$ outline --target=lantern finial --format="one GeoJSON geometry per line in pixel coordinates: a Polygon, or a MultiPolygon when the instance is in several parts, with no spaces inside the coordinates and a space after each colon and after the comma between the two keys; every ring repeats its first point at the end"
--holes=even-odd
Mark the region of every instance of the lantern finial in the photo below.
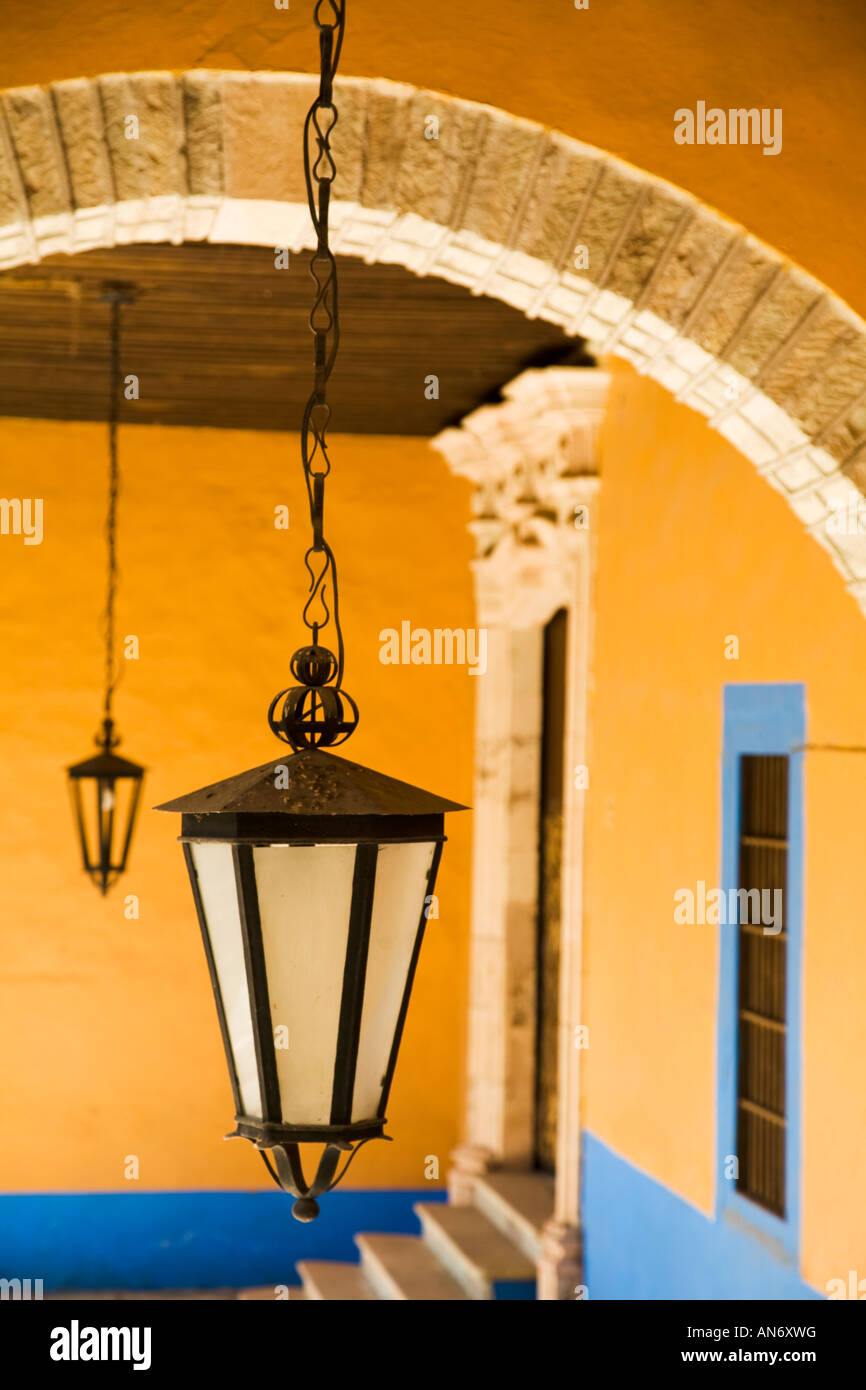
{"type": "Polygon", "coordinates": [[[291,670],[300,684],[278,693],[269,707],[268,720],[272,732],[283,741],[289,743],[295,752],[305,748],[337,746],[345,741],[355,729],[359,718],[357,706],[348,693],[329,683],[338,675],[338,662],[333,653],[325,647],[312,645],[299,648],[291,659],[291,670]]]}

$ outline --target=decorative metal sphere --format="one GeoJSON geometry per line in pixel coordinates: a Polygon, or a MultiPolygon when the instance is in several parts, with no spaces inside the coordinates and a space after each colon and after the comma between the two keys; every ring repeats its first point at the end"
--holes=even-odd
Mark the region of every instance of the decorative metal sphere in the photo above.
{"type": "Polygon", "coordinates": [[[293,675],[302,685],[310,687],[320,687],[332,680],[337,670],[337,660],[333,653],[325,647],[310,645],[297,649],[291,660],[290,667],[293,675]]]}
{"type": "Polygon", "coordinates": [[[268,714],[268,722],[273,733],[294,749],[336,746],[345,741],[358,725],[358,710],[354,700],[344,691],[327,684],[337,673],[337,660],[327,648],[312,645],[295,651],[290,664],[293,673],[302,684],[280,691],[271,702],[268,714]]]}

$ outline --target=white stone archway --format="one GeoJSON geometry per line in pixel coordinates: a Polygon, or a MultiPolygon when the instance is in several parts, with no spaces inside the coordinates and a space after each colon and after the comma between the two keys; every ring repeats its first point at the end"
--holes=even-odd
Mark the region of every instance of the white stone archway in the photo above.
{"type": "MultiPolygon", "coordinates": [[[[584,337],[598,350],[623,356],[709,419],[787,500],[811,535],[828,550],[848,589],[866,612],[866,536],[858,525],[827,528],[837,507],[854,517],[866,484],[866,324],[828,289],[691,195],[590,146],[494,108],[378,79],[342,78],[336,85],[340,116],[333,142],[338,175],[333,213],[336,250],[470,286],[584,337]],[[577,270],[574,248],[584,246],[588,264],[577,270]]],[[[197,240],[302,247],[311,244],[298,138],[317,80],[308,74],[193,71],[106,75],[2,92],[0,131],[0,269],[39,260],[44,255],[136,242],[197,240]]]]}

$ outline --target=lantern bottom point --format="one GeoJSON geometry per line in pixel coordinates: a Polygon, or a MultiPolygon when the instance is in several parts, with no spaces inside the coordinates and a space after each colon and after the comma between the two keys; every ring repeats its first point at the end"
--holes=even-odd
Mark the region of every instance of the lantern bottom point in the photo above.
{"type": "Polygon", "coordinates": [[[292,1214],[295,1219],[301,1222],[307,1223],[315,1220],[319,1213],[320,1208],[316,1200],[310,1197],[300,1197],[294,1203],[292,1207],[292,1214]]]}

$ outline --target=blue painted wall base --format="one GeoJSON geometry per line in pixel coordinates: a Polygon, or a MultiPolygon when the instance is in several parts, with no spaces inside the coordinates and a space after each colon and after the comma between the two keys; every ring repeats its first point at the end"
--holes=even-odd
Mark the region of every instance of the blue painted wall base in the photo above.
{"type": "MultiPolygon", "coordinates": [[[[291,1217],[291,1202],[279,1192],[187,1192],[52,1194],[0,1194],[0,1277],[42,1279],[45,1291],[199,1289],[297,1283],[296,1262],[303,1259],[358,1261],[354,1237],[359,1232],[419,1234],[413,1203],[446,1200],[444,1190],[346,1190],[328,1195],[318,1221],[304,1226],[291,1217]]],[[[763,1235],[723,1217],[714,1221],[624,1159],[595,1136],[584,1133],[583,1212],[587,1287],[590,1299],[761,1299],[812,1300],[823,1296],[800,1279],[798,1269],[778,1245],[770,1249],[763,1235]]],[[[532,1298],[532,1289],[511,1289],[497,1297],[532,1298]]]]}
{"type": "Polygon", "coordinates": [[[733,1224],[730,1218],[711,1219],[624,1159],[591,1133],[583,1134],[583,1212],[586,1285],[590,1299],[631,1300],[713,1300],[812,1300],[823,1296],[802,1281],[790,1256],[776,1243],[771,1250],[762,1232],[733,1224]]]}
{"type": "Polygon", "coordinates": [[[415,1202],[445,1201],[445,1190],[337,1190],[322,1199],[320,1217],[311,1224],[300,1224],[291,1216],[291,1200],[278,1191],[138,1192],[70,1194],[0,1194],[0,1277],[42,1279],[44,1291],[198,1289],[299,1283],[295,1263],[305,1258],[356,1262],[360,1256],[352,1238],[359,1232],[418,1234],[420,1227],[412,1208],[415,1202]]]}

